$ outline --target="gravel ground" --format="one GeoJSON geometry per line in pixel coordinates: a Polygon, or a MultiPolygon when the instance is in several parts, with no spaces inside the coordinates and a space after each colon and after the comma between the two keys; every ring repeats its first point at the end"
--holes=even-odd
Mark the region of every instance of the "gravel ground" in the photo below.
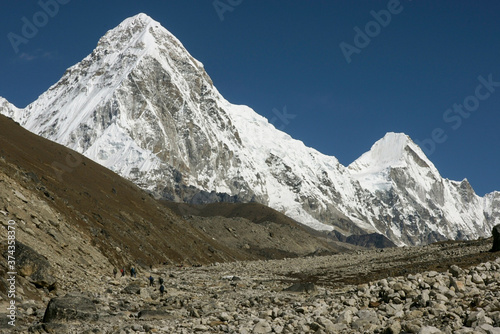
{"type": "Polygon", "coordinates": [[[491,239],[466,242],[445,242],[422,247],[366,251],[330,256],[264,261],[236,262],[200,267],[161,267],[148,271],[140,271],[137,278],[100,276],[94,281],[89,280],[86,289],[71,292],[66,299],[62,298],[69,291],[57,291],[58,298],[52,298],[56,311],[43,319],[50,298],[45,299],[43,304],[23,303],[19,312],[20,321],[14,332],[31,333],[282,333],[500,333],[500,253],[489,253],[491,239]],[[158,277],[164,278],[166,290],[163,296],[159,290],[158,277]],[[151,288],[147,279],[151,275],[157,280],[151,288]]]}

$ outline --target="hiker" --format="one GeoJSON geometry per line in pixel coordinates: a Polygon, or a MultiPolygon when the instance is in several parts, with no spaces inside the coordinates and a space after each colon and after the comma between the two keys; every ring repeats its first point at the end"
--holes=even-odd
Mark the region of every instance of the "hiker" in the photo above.
{"type": "Polygon", "coordinates": [[[114,266],[113,271],[114,278],[116,278],[117,272],[116,266],[115,268],[114,266]]]}
{"type": "Polygon", "coordinates": [[[125,270],[123,266],[120,270],[121,273],[121,277],[124,277],[125,275],[125,270]]]}
{"type": "Polygon", "coordinates": [[[161,284],[160,289],[161,296],[163,297],[163,294],[165,290],[165,288],[163,284],[161,284]]]}
{"type": "Polygon", "coordinates": [[[159,280],[159,284],[162,285],[164,284],[164,280],[163,277],[160,277],[159,280]]]}
{"type": "Polygon", "coordinates": [[[154,279],[150,274],[149,280],[150,282],[150,286],[154,286],[154,279]]]}
{"type": "Polygon", "coordinates": [[[135,273],[135,268],[133,267],[131,267],[130,272],[130,276],[133,277],[134,277],[135,273]]]}

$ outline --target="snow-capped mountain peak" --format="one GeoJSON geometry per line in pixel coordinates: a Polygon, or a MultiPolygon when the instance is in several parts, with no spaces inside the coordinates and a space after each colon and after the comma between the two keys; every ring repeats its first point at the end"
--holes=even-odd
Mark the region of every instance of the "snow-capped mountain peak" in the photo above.
{"type": "Polygon", "coordinates": [[[363,187],[374,192],[379,190],[386,191],[392,187],[393,183],[390,176],[390,170],[397,168],[404,168],[411,170],[415,173],[425,175],[432,174],[436,179],[440,179],[440,174],[431,161],[425,155],[418,145],[413,142],[410,137],[403,133],[397,133],[389,132],[381,139],[374,144],[369,151],[364,154],[348,166],[349,171],[354,178],[358,180],[363,187]]]}
{"type": "Polygon", "coordinates": [[[469,238],[486,235],[494,222],[500,222],[499,210],[485,207],[499,205],[496,194],[482,200],[467,184],[444,180],[419,147],[405,134],[389,133],[346,169],[335,157],[324,155],[272,126],[267,120],[248,107],[231,104],[220,95],[202,66],[169,31],[145,14],[137,14],[106,33],[91,54],[67,70],[60,80],[25,109],[18,109],[0,98],[0,112],[13,118],[29,130],[73,149],[164,198],[202,203],[216,200],[257,201],[280,211],[302,223],[320,230],[336,230],[346,233],[380,232],[398,244],[419,244],[447,238],[469,238]]]}
{"type": "Polygon", "coordinates": [[[374,144],[369,151],[364,154],[347,167],[354,172],[378,172],[388,168],[405,167],[412,163],[416,162],[423,167],[431,168],[433,171],[437,172],[433,164],[428,159],[420,148],[406,134],[389,132],[381,139],[374,144]]]}

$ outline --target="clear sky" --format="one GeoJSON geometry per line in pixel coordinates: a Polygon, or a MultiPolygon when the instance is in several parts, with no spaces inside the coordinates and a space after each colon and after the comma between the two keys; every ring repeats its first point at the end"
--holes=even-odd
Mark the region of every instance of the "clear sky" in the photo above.
{"type": "Polygon", "coordinates": [[[32,102],[60,78],[66,69],[91,53],[99,38],[127,17],[143,12],[158,21],[178,38],[193,56],[204,64],[216,87],[229,102],[248,105],[294,137],[326,154],[335,156],[347,166],[387,132],[404,132],[421,144],[443,176],[455,180],[468,179],[479,195],[500,189],[500,1],[417,1],[405,0],[375,1],[281,0],[168,0],[156,1],[106,0],[51,0],[31,1],[12,0],[0,2],[0,95],[21,108],[32,102]],[[31,24],[35,24],[36,31],[28,29],[31,24]]]}

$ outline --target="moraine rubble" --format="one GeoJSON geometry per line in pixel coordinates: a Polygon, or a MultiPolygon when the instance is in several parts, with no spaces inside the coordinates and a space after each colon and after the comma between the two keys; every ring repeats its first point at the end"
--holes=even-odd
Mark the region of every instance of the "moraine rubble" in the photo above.
{"type": "MultiPolygon", "coordinates": [[[[235,262],[199,267],[163,266],[152,270],[140,270],[137,278],[100,276],[87,289],[60,291],[57,295],[62,304],[44,318],[45,307],[25,304],[21,316],[33,321],[22,333],[268,333],[500,333],[500,257],[465,269],[453,264],[441,272],[433,270],[374,280],[359,284],[344,284],[333,280],[328,284],[329,272],[323,272],[327,267],[344,275],[348,269],[355,274],[358,267],[363,268],[377,256],[381,261],[407,254],[419,259],[436,258],[439,254],[432,251],[444,248],[438,244],[421,248],[358,252],[331,256],[265,261],[235,262]],[[324,273],[322,279],[312,283],[296,277],[295,272],[324,273]],[[166,293],[161,297],[158,282],[160,276],[165,279],[166,293]],[[150,288],[147,279],[150,273],[156,278],[155,286],[150,288]],[[66,307],[62,302],[67,292],[66,307]]],[[[488,248],[483,242],[483,246],[465,247],[461,254],[475,250],[484,252],[488,248]]],[[[391,265],[385,262],[387,269],[391,265]]]]}

